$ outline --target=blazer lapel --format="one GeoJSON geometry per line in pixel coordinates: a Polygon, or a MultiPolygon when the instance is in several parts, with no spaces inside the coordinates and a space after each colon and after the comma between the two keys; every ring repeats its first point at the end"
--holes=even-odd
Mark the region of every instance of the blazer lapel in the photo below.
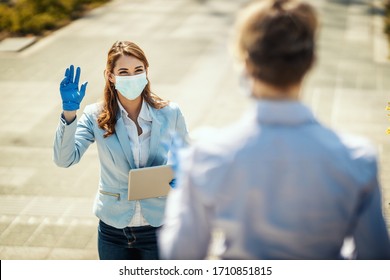
{"type": "Polygon", "coordinates": [[[160,144],[161,124],[157,117],[153,108],[149,107],[152,118],[152,122],[151,135],[150,143],[149,156],[147,162],[147,166],[151,166],[158,152],[158,149],[160,144]]]}
{"type": "Polygon", "coordinates": [[[130,144],[130,140],[127,134],[127,132],[124,124],[122,119],[118,117],[115,127],[116,134],[123,151],[130,165],[131,170],[136,168],[133,157],[130,144]]]}

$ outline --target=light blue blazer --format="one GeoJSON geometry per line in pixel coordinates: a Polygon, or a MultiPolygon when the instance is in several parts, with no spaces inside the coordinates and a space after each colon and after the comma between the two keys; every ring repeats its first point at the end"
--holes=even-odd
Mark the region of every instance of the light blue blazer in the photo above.
{"type": "MultiPolygon", "coordinates": [[[[99,187],[94,204],[94,212],[98,218],[107,224],[117,228],[123,228],[129,225],[135,210],[135,201],[128,201],[128,174],[130,170],[136,168],[131,150],[130,143],[124,123],[121,119],[122,114],[118,113],[114,134],[106,138],[103,137],[105,131],[98,126],[97,119],[102,107],[101,102],[86,106],[80,120],[67,124],[62,118],[57,129],[54,144],[54,162],[61,167],[68,167],[79,162],[89,145],[96,141],[100,163],[100,176],[99,187]]],[[[161,109],[155,109],[148,105],[152,120],[152,124],[150,144],[150,152],[146,166],[167,165],[169,151],[172,145],[174,137],[186,138],[188,134],[184,118],[178,106],[171,102],[169,105],[161,109]]],[[[140,200],[141,211],[144,217],[149,224],[156,227],[161,225],[166,201],[166,197],[155,198],[140,200]]]]}

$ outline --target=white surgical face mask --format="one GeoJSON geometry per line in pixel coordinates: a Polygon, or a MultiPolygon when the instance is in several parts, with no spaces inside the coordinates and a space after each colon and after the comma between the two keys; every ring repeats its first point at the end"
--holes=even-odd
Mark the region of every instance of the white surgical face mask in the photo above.
{"type": "Polygon", "coordinates": [[[143,73],[131,76],[115,76],[116,81],[115,86],[116,89],[126,98],[130,100],[134,100],[138,97],[139,97],[148,82],[146,76],[146,72],[143,73]]]}

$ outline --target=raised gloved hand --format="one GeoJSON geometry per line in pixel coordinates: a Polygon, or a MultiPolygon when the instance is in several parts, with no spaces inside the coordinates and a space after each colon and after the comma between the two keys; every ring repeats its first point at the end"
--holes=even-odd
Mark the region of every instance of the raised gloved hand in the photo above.
{"type": "Polygon", "coordinates": [[[81,67],[77,67],[75,77],[74,74],[74,65],[69,65],[71,66],[65,70],[65,76],[60,85],[60,90],[62,101],[64,111],[74,111],[79,109],[81,101],[84,97],[87,85],[88,82],[83,83],[79,90],[80,68],[81,67]]]}

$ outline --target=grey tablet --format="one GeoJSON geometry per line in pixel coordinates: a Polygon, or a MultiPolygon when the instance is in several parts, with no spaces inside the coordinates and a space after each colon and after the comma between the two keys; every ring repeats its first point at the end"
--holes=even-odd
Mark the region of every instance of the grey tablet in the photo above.
{"type": "Polygon", "coordinates": [[[157,197],[166,196],[171,188],[169,184],[174,177],[173,171],[170,165],[163,165],[162,166],[158,166],[135,169],[130,170],[129,174],[128,193],[128,200],[138,200],[157,197]]]}

